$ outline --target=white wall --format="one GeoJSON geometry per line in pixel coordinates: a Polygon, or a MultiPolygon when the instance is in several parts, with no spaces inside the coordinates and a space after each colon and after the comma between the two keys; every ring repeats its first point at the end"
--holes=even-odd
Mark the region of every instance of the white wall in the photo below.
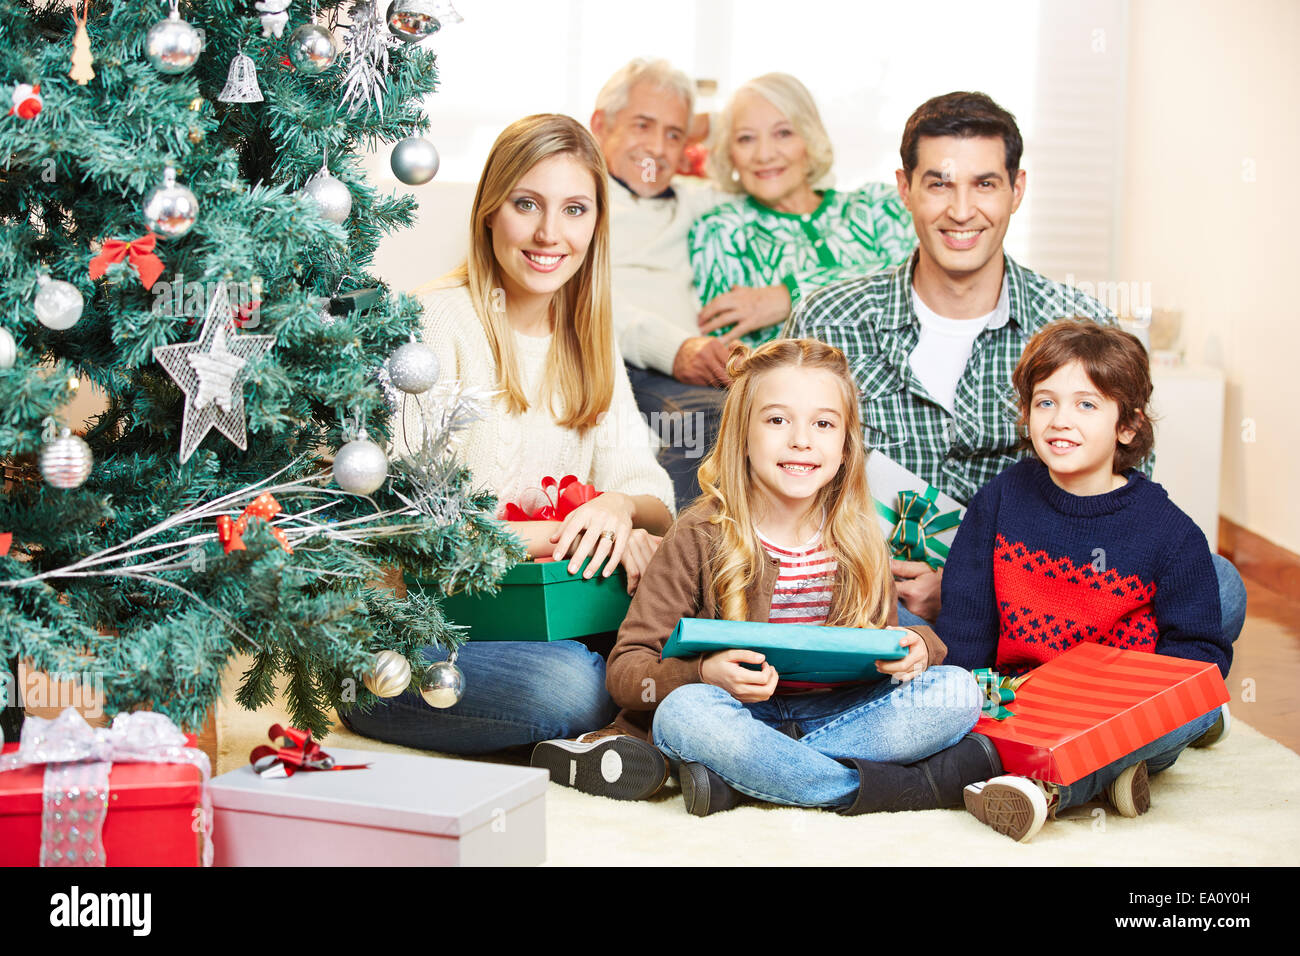
{"type": "Polygon", "coordinates": [[[1121,281],[1150,282],[1153,306],[1182,308],[1187,359],[1223,369],[1227,382],[1220,509],[1224,516],[1292,551],[1300,553],[1300,429],[1296,418],[1300,386],[1300,305],[1295,292],[1300,201],[1293,165],[1300,154],[1300,126],[1295,113],[1300,97],[1300,61],[1294,48],[1300,37],[1300,4],[1292,0],[1258,0],[1245,5],[1221,0],[1136,0],[1131,6],[1126,172],[1121,226],[1121,281]]]}
{"type": "MultiPolygon", "coordinates": [[[[1011,255],[1055,277],[1095,281],[1114,270],[1118,152],[1121,144],[1127,0],[1074,0],[1069,4],[1023,0],[989,0],[974,14],[968,0],[929,0],[923,12],[894,0],[805,0],[793,6],[786,0],[662,0],[652,8],[605,0],[459,0],[464,20],[427,40],[437,54],[440,86],[425,104],[443,161],[436,183],[413,191],[423,206],[418,226],[385,244],[379,258],[394,285],[409,288],[426,254],[460,246],[465,229],[453,216],[459,197],[434,185],[476,182],[491,143],[509,122],[533,112],[562,112],[587,122],[599,89],[614,71],[635,56],[664,56],[692,77],[717,81],[719,93],[700,107],[715,110],[742,81],[777,69],[799,76],[814,96],[836,151],[834,179],[843,188],[871,181],[893,182],[901,133],[907,117],[926,98],[957,89],[982,89],[1015,114],[1025,136],[1029,190],[1006,238],[1011,255]]],[[[388,147],[382,147],[370,166],[374,184],[400,188],[387,166],[388,147]]]]}

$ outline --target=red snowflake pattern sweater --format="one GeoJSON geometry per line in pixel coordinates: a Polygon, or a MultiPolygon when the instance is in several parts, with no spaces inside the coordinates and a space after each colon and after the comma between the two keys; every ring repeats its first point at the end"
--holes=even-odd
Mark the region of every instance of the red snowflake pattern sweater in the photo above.
{"type": "Polygon", "coordinates": [[[943,570],[942,609],[935,629],[950,649],[946,663],[971,668],[994,666],[1003,674],[1021,674],[1084,641],[1213,662],[1226,677],[1233,651],[1222,633],[1217,580],[1205,536],[1186,514],[1170,501],[1164,489],[1135,470],[1127,473],[1127,484],[1111,493],[1078,497],[1056,487],[1042,462],[1027,458],[986,484],[972,499],[943,570]]]}

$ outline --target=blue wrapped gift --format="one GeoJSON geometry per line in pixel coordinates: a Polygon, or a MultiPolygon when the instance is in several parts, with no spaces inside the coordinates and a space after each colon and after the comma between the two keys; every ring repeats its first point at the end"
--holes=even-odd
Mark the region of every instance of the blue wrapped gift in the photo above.
{"type": "Polygon", "coordinates": [[[662,658],[691,657],[726,649],[747,649],[763,654],[784,681],[835,683],[877,680],[885,677],[874,667],[877,660],[897,660],[905,657],[908,651],[898,643],[904,632],[892,630],[683,618],[676,625],[662,652],[662,658]]]}

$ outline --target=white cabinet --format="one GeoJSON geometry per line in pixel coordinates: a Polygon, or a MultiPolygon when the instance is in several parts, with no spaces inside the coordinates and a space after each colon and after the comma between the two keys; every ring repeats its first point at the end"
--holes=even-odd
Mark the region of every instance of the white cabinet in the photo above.
{"type": "Polygon", "coordinates": [[[1220,478],[1222,457],[1225,381],[1221,370],[1206,366],[1152,367],[1153,387],[1152,410],[1156,419],[1156,460],[1153,478],[1166,488],[1173,502],[1191,517],[1203,531],[1213,552],[1217,549],[1220,478]]]}

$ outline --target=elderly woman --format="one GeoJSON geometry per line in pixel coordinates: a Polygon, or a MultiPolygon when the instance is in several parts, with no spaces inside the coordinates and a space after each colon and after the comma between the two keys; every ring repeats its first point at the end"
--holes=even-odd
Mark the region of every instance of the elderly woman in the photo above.
{"type": "Polygon", "coordinates": [[[916,241],[910,218],[893,186],[875,182],[853,191],[814,188],[832,167],[832,148],[809,90],[791,75],[771,72],[740,86],[722,113],[710,152],[709,172],[720,187],[746,196],[718,207],[696,221],[688,238],[696,289],[703,307],[698,316],[700,332],[720,335],[729,342],[740,338],[753,348],[776,336],[799,298],[837,279],[865,275],[900,263],[911,253],[916,241]]]}

